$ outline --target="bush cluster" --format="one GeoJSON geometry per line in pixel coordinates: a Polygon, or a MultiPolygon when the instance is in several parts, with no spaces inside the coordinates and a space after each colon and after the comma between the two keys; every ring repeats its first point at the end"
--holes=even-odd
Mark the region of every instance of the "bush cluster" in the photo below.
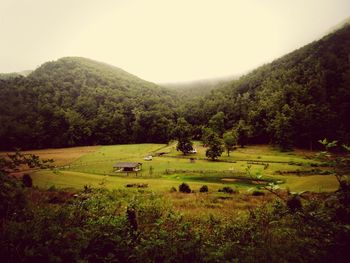
{"type": "Polygon", "coordinates": [[[191,190],[188,184],[184,183],[182,183],[179,187],[179,192],[186,193],[191,193],[191,190]]]}
{"type": "Polygon", "coordinates": [[[226,186],[224,187],[223,188],[218,190],[220,192],[231,194],[238,193],[238,192],[237,190],[232,188],[233,187],[226,186]]]}
{"type": "Polygon", "coordinates": [[[199,191],[203,193],[204,192],[208,192],[208,186],[207,185],[203,185],[200,189],[199,191]]]}

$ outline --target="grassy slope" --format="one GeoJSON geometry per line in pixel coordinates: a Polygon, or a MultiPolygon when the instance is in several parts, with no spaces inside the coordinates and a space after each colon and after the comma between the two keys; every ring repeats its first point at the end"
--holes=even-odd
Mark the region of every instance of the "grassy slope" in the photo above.
{"type": "MultiPolygon", "coordinates": [[[[265,171],[261,165],[252,165],[252,173],[260,172],[265,177],[278,178],[287,181],[281,187],[288,187],[293,191],[331,191],[337,189],[337,182],[332,175],[312,176],[284,176],[276,175],[276,171],[311,169],[307,164],[316,161],[304,158],[311,153],[301,153],[297,151],[293,153],[281,153],[266,146],[252,146],[235,151],[228,157],[220,158],[232,161],[237,161],[236,163],[214,162],[203,160],[197,160],[193,164],[187,158],[174,158],[183,156],[175,150],[175,144],[166,145],[152,144],[137,144],[135,145],[122,145],[95,147],[90,147],[77,159],[69,162],[70,158],[60,159],[57,165],[69,165],[55,173],[51,171],[41,171],[33,174],[34,182],[38,186],[46,188],[52,186],[81,188],[85,185],[97,186],[102,184],[109,188],[124,188],[127,183],[147,183],[152,190],[161,191],[168,191],[172,186],[177,187],[182,181],[187,181],[194,190],[198,190],[201,185],[207,184],[211,190],[216,190],[221,187],[223,183],[232,185],[242,190],[253,186],[242,182],[222,180],[231,176],[222,175],[222,171],[233,171],[244,172],[247,167],[247,162],[242,160],[256,160],[284,162],[292,161],[306,164],[302,166],[290,165],[286,163],[271,163],[265,171]],[[134,161],[143,163],[143,171],[137,175],[113,174],[113,164],[119,161],[134,161]],[[144,161],[143,157],[155,151],[162,152],[169,152],[168,157],[156,157],[150,162],[144,161]],[[180,170],[202,171],[202,173],[179,173],[166,174],[165,169],[180,170]]],[[[54,150],[51,155],[49,150],[41,152],[36,150],[36,154],[47,157],[64,156],[64,152],[70,153],[74,153],[76,148],[54,150]]],[[[205,149],[196,142],[195,146],[198,151],[195,158],[205,158],[205,149]]],[[[79,147],[78,152],[83,152],[84,147],[79,147]]]]}

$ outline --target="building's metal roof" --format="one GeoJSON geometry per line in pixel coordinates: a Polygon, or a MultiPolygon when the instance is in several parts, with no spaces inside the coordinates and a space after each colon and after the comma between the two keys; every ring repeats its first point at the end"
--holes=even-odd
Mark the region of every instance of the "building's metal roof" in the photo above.
{"type": "Polygon", "coordinates": [[[143,163],[133,162],[119,162],[121,163],[117,163],[113,166],[116,168],[134,168],[142,164],[143,163]]]}

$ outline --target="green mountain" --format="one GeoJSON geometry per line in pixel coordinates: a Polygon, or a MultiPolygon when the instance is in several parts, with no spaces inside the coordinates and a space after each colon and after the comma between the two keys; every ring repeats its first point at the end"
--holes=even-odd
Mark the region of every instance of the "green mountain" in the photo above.
{"type": "Polygon", "coordinates": [[[21,147],[26,148],[57,147],[80,145],[125,143],[138,142],[167,142],[173,118],[174,100],[172,92],[132,75],[121,69],[85,58],[73,57],[67,57],[51,62],[45,63],[26,77],[21,76],[0,81],[0,98],[3,103],[0,106],[0,120],[2,124],[0,131],[0,140],[3,148],[21,147]]]}
{"type": "Polygon", "coordinates": [[[0,80],[0,122],[0,143],[2,148],[34,148],[100,144],[110,144],[140,142],[167,142],[171,137],[171,132],[177,119],[183,116],[192,126],[192,138],[201,139],[203,129],[214,115],[216,120],[224,116],[224,129],[229,130],[234,129],[245,133],[249,143],[273,143],[285,149],[297,146],[314,148],[320,138],[336,139],[343,143],[350,143],[350,76],[350,25],[346,25],[340,29],[318,40],[257,69],[235,80],[217,83],[209,82],[200,82],[173,86],[171,90],[143,80],[120,69],[103,63],[84,58],[69,57],[46,63],[25,77],[15,76],[0,80]]]}
{"type": "Polygon", "coordinates": [[[186,119],[195,126],[206,125],[211,117],[220,111],[224,112],[226,129],[234,128],[240,120],[244,121],[249,131],[251,142],[260,143],[266,143],[271,142],[287,149],[292,146],[313,147],[318,140],[326,137],[330,139],[337,139],[344,143],[350,143],[350,30],[350,26],[346,25],[339,30],[326,36],[321,39],[299,49],[257,69],[237,80],[231,81],[205,98],[192,101],[185,106],[183,112],[186,119]]]}
{"type": "Polygon", "coordinates": [[[141,79],[119,68],[104,63],[81,57],[65,57],[53,62],[46,62],[30,74],[30,77],[49,82],[55,81],[72,82],[78,81],[81,84],[86,84],[87,87],[94,86],[107,86],[112,88],[121,90],[140,89],[148,88],[149,89],[159,89],[158,86],[152,83],[141,79]]]}

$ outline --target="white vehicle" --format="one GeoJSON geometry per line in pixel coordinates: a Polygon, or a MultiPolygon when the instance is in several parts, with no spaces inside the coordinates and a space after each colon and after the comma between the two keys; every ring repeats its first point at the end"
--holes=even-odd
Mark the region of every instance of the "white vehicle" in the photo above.
{"type": "Polygon", "coordinates": [[[153,157],[150,155],[146,157],[144,157],[144,160],[149,161],[153,160],[153,157]]]}
{"type": "Polygon", "coordinates": [[[193,149],[188,152],[191,154],[196,154],[197,152],[197,150],[195,149],[193,149]]]}

